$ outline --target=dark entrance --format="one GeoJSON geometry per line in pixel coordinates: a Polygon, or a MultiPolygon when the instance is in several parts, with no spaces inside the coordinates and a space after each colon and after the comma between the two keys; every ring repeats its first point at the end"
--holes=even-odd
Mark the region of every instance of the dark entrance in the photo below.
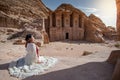
{"type": "Polygon", "coordinates": [[[66,33],[66,39],[69,39],[69,33],[66,33]]]}

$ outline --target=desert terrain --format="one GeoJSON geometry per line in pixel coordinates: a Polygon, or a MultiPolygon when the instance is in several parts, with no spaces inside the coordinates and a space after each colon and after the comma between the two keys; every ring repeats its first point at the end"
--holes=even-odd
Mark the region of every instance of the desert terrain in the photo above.
{"type": "MultiPolygon", "coordinates": [[[[69,41],[65,40],[67,41],[50,42],[49,44],[45,44],[39,48],[40,55],[44,56],[48,56],[57,58],[58,60],[57,64],[51,68],[47,70],[43,73],[38,75],[29,77],[23,80],[111,80],[112,75],[113,71],[113,65],[110,64],[106,62],[112,50],[117,50],[120,48],[114,46],[120,42],[114,41],[108,41],[108,40],[104,43],[91,43],[84,41],[69,41]]],[[[16,78],[9,75],[8,68],[9,63],[14,60],[14,61],[26,55],[25,46],[23,45],[15,45],[13,44],[16,39],[8,40],[7,41],[7,37],[10,35],[2,34],[1,32],[0,39],[0,80],[20,80],[16,78]]]]}
{"type": "MultiPolygon", "coordinates": [[[[35,36],[40,38],[45,37],[43,41],[50,44],[45,44],[40,47],[39,50],[41,56],[47,56],[54,57],[58,59],[58,62],[52,67],[44,72],[37,75],[31,76],[24,79],[23,80],[112,80],[112,75],[114,71],[114,65],[110,64],[106,61],[110,55],[111,51],[120,49],[120,41],[115,41],[117,40],[116,39],[120,40],[120,4],[120,0],[116,0],[117,15],[116,28],[112,26],[108,26],[98,17],[93,14],[92,14],[88,16],[83,12],[70,4],[61,4],[61,6],[56,7],[56,11],[53,11],[42,2],[42,0],[0,0],[0,80],[21,80],[10,75],[8,71],[8,66],[11,61],[15,61],[25,56],[26,54],[25,45],[23,45],[24,42],[23,43],[18,45],[14,44],[17,40],[22,40],[24,41],[25,35],[30,32],[38,36],[35,36]],[[69,39],[69,36],[71,39],[71,36],[75,38],[80,38],[79,41],[74,41],[66,40],[64,39],[69,39]],[[70,12],[69,15],[70,16],[69,20],[65,21],[63,19],[68,17],[64,15],[68,15],[66,12],[70,12]],[[27,30],[25,32],[24,29],[28,29],[29,28],[33,29],[32,30],[32,31],[27,30]],[[67,22],[68,21],[72,22],[67,25],[66,26],[67,22]],[[63,39],[66,34],[66,38],[61,40],[61,35],[63,39]],[[8,39],[12,34],[13,36],[11,39],[8,39]],[[65,13],[66,14],[62,15],[61,17],[61,13],[65,13]],[[56,21],[56,17],[60,19],[56,21]],[[63,35],[60,33],[64,32],[65,34],[63,35]],[[73,26],[73,24],[77,24],[78,25],[73,26]],[[75,34],[80,33],[78,36],[75,34]],[[45,33],[42,33],[43,29],[45,33]],[[50,39],[50,41],[55,41],[53,42],[49,42],[50,39]],[[56,13],[60,15],[55,15],[56,13]],[[70,29],[72,28],[70,27],[74,28],[76,29],[70,29]],[[72,30],[76,30],[74,31],[72,33],[72,30]],[[18,33],[14,35],[13,34],[15,33],[18,33]],[[38,34],[41,32],[42,34],[38,34]],[[77,19],[77,21],[74,20],[77,19]],[[38,33],[36,31],[37,29],[38,33]],[[18,38],[21,37],[23,38],[18,38]]],[[[41,45],[41,40],[37,39],[37,40],[41,45]]],[[[106,8],[108,7],[103,7],[106,8]]]]}

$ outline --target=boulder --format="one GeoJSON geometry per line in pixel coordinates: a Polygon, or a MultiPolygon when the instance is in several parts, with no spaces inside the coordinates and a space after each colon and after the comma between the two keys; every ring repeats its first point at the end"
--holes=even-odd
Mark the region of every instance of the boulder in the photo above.
{"type": "Polygon", "coordinates": [[[92,54],[94,53],[89,51],[84,51],[82,55],[85,56],[92,54]]]}
{"type": "Polygon", "coordinates": [[[106,39],[113,40],[117,40],[117,32],[114,27],[110,26],[109,27],[108,25],[107,30],[104,34],[104,36],[106,39]]]}
{"type": "Polygon", "coordinates": [[[118,59],[120,59],[120,50],[115,50],[113,51],[112,51],[107,61],[108,62],[115,65],[116,64],[118,59]]]}
{"type": "Polygon", "coordinates": [[[120,50],[116,50],[112,51],[107,61],[108,62],[111,64],[115,65],[112,77],[112,80],[120,80],[120,50]]]}
{"type": "Polygon", "coordinates": [[[115,67],[112,77],[112,80],[120,80],[120,59],[118,59],[116,64],[115,67]]]}
{"type": "Polygon", "coordinates": [[[14,29],[10,28],[6,30],[8,31],[6,32],[14,32],[14,29]]]}
{"type": "Polygon", "coordinates": [[[49,43],[49,39],[48,34],[44,31],[42,32],[44,44],[48,44],[49,43]]]}
{"type": "Polygon", "coordinates": [[[15,40],[13,44],[18,45],[25,45],[26,41],[25,43],[25,40],[18,39],[20,40],[15,40]]]}

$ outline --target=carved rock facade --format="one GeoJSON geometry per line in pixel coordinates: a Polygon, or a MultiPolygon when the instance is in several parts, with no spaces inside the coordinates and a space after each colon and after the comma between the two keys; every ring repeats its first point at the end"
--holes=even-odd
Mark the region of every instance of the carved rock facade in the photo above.
{"type": "Polygon", "coordinates": [[[63,4],[59,6],[55,11],[51,12],[49,17],[50,21],[49,30],[50,41],[66,40],[68,39],[71,40],[80,40],[84,39],[84,17],[86,17],[84,13],[81,11],[73,7],[72,5],[68,4],[63,4]]]}

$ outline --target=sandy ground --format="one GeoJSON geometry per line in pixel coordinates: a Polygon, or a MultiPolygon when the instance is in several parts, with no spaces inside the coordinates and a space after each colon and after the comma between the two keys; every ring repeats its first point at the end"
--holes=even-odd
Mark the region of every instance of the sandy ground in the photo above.
{"type": "MultiPolygon", "coordinates": [[[[107,43],[91,43],[80,41],[62,41],[58,42],[52,42],[41,47],[40,46],[39,52],[40,50],[40,55],[54,57],[59,59],[58,63],[53,67],[41,74],[34,76],[29,77],[23,80],[111,80],[113,69],[113,65],[110,64],[106,62],[106,61],[109,56],[111,51],[113,50],[117,50],[119,48],[114,47],[114,44],[118,42],[110,41],[105,42],[107,43]],[[82,56],[82,55],[84,51],[92,52],[92,54],[86,56],[82,56]]],[[[9,36],[2,34],[4,33],[0,33],[0,80],[20,80],[16,78],[9,75],[8,69],[8,65],[11,61],[16,60],[26,55],[25,46],[23,45],[13,45],[14,40],[8,41],[5,39],[9,36]]]]}
{"type": "MultiPolygon", "coordinates": [[[[101,44],[96,43],[92,43],[73,41],[63,41],[59,42],[52,42],[41,47],[40,46],[39,52],[40,50],[40,55],[47,56],[51,56],[59,59],[58,63],[55,66],[46,71],[42,74],[34,76],[29,77],[23,80],[111,80],[111,78],[113,70],[113,65],[110,64],[106,62],[106,60],[110,54],[111,51],[114,50],[118,49],[113,46],[114,44],[114,42],[100,43],[101,44]],[[94,53],[89,55],[85,56],[82,56],[82,55],[84,51],[88,51],[94,53]]],[[[5,42],[0,42],[0,80],[20,80],[18,79],[10,76],[8,70],[8,64],[13,60],[14,60],[18,59],[22,57],[26,54],[24,45],[13,45],[13,41],[9,41],[5,42]]]]}

